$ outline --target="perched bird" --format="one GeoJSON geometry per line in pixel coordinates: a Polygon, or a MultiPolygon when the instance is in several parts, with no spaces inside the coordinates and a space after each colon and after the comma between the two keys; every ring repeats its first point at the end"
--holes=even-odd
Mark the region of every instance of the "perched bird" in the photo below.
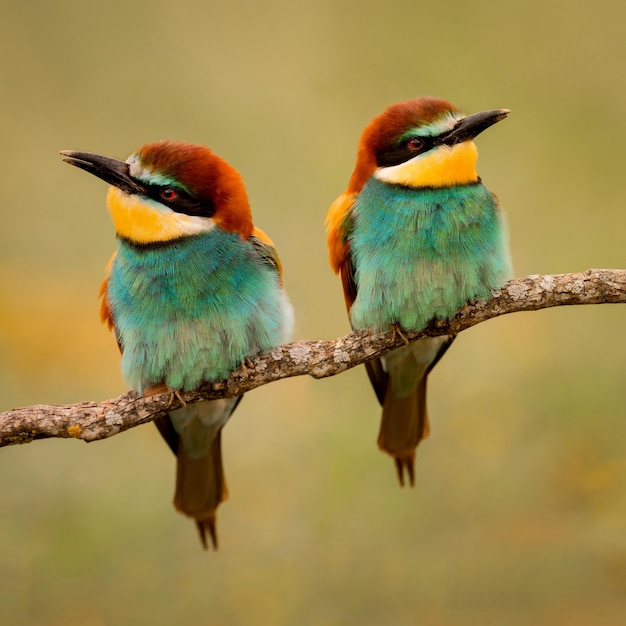
{"type": "MultiPolygon", "coordinates": [[[[106,197],[118,240],[117,250],[109,264],[101,292],[101,318],[114,330],[122,355],[122,371],[127,383],[142,395],[168,388],[173,393],[196,389],[203,382],[224,379],[249,357],[287,341],[293,325],[293,310],[283,288],[281,265],[270,238],[253,225],[250,206],[241,174],[208,148],[181,142],[161,141],[141,147],[124,162],[93,153],[63,151],[64,160],[112,184],[106,197]]],[[[207,531],[215,548],[217,544],[215,524],[216,508],[228,496],[221,456],[221,431],[242,397],[199,402],[170,412],[168,417],[158,420],[156,425],[177,458],[175,509],[195,519],[205,549],[207,531]]]]}
{"type": "MultiPolygon", "coordinates": [[[[465,116],[446,100],[424,97],[392,105],[368,124],[361,137],[356,164],[346,191],[331,205],[326,222],[331,266],[340,276],[352,328],[357,329],[420,331],[433,319],[446,320],[471,299],[484,298],[512,276],[506,224],[495,197],[484,187],[476,171],[477,149],[473,139],[485,129],[506,117],[508,109],[492,110],[465,116]]],[[[454,335],[421,339],[366,364],[368,375],[383,409],[378,446],[394,458],[401,485],[406,472],[413,485],[416,445],[430,433],[425,399],[427,375],[449,347],[454,335]]]]}

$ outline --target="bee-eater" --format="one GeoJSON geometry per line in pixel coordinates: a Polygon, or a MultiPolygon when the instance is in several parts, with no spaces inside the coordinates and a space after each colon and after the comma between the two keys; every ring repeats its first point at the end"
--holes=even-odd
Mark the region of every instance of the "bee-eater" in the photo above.
{"type": "MultiPolygon", "coordinates": [[[[249,357],[287,341],[293,325],[292,307],[283,288],[281,265],[270,238],[253,225],[250,206],[242,178],[232,166],[207,148],[182,142],[162,141],[141,147],[124,162],[89,152],[63,151],[64,160],[110,183],[107,200],[118,242],[117,250],[109,264],[101,292],[101,317],[113,329],[122,354],[122,371],[126,382],[140,394],[168,388],[172,393],[194,390],[203,382],[224,379],[249,357]]],[[[215,509],[228,496],[221,456],[221,431],[242,397],[199,402],[170,412],[168,417],[157,420],[156,425],[177,458],[175,509],[196,520],[202,543],[207,549],[207,532],[216,548],[215,509]]]]}
{"type": "MultiPolygon", "coordinates": [[[[446,320],[470,300],[487,296],[512,276],[506,224],[495,197],[484,187],[476,171],[477,150],[473,139],[485,129],[506,117],[508,110],[492,110],[465,116],[446,100],[424,97],[392,105],[368,124],[361,137],[356,164],[346,191],[331,206],[326,220],[331,267],[340,275],[351,325],[355,329],[420,331],[433,319],[446,320]]],[[[455,335],[421,339],[366,364],[368,375],[383,409],[378,446],[394,458],[400,483],[404,484],[405,471],[413,485],[416,445],[429,434],[426,400],[426,377],[451,344],[455,335]]]]}

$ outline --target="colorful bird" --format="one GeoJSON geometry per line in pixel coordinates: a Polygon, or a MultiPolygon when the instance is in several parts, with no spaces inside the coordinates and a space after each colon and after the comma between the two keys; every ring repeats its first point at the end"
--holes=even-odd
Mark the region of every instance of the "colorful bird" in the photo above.
{"type": "MultiPolygon", "coordinates": [[[[270,238],[253,225],[250,206],[241,175],[230,165],[207,148],[181,142],[163,141],[142,146],[124,162],[92,153],[63,151],[64,160],[111,184],[107,198],[118,241],[117,250],[109,264],[101,292],[101,318],[114,330],[122,355],[122,371],[127,383],[142,395],[168,389],[173,393],[194,390],[203,382],[224,379],[248,358],[288,340],[293,324],[293,310],[283,288],[281,265],[270,238]]],[[[157,420],[156,425],[177,458],[177,472],[174,505],[178,511],[196,520],[202,543],[207,548],[207,531],[215,548],[217,544],[215,522],[217,506],[228,497],[221,456],[221,431],[242,397],[199,402],[170,412],[168,417],[157,420]]]]}
{"type": "MultiPolygon", "coordinates": [[[[509,111],[502,108],[466,116],[445,100],[426,97],[394,104],[369,123],[361,137],[356,164],[346,191],[332,205],[326,219],[331,266],[340,276],[352,328],[356,329],[420,331],[433,319],[447,320],[471,299],[485,298],[512,276],[506,223],[494,195],[484,187],[476,171],[477,151],[473,139],[485,129],[506,117],[509,111]]],[[[368,375],[383,409],[378,446],[394,458],[400,483],[404,484],[405,470],[413,486],[416,446],[430,433],[426,404],[426,377],[451,344],[455,335],[421,339],[366,364],[368,375]]]]}

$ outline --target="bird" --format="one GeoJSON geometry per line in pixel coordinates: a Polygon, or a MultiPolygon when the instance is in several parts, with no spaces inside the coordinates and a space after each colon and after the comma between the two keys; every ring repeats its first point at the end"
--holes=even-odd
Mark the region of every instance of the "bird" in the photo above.
{"type": "MultiPolygon", "coordinates": [[[[182,398],[182,392],[195,390],[204,382],[226,379],[233,370],[250,362],[250,357],[288,341],[293,328],[293,309],[282,282],[282,266],[271,239],[253,224],[251,209],[242,177],[234,167],[207,147],[178,141],[166,140],[143,145],[124,161],[93,153],[77,151],[62,151],[63,160],[109,183],[107,202],[117,238],[117,250],[109,262],[100,291],[102,320],[113,330],[122,354],[121,367],[125,382],[140,394],[149,395],[167,390],[182,398]]],[[[222,460],[221,441],[222,430],[243,396],[239,396],[187,404],[156,420],[157,428],[177,458],[174,508],[195,520],[203,547],[208,550],[207,534],[213,548],[217,549],[216,508],[228,495],[222,460]]]]}
{"type": "Polygon", "coordinates": [[[420,331],[432,320],[447,320],[470,300],[485,298],[513,276],[507,222],[495,196],[485,188],[476,170],[478,152],[474,139],[487,128],[504,119],[510,111],[506,109],[488,110],[467,116],[445,99],[421,97],[393,104],[369,122],[361,135],[355,166],[346,191],[333,202],[326,217],[327,240],[331,269],[340,276],[351,328],[383,332],[392,329],[406,340],[404,345],[364,365],[383,411],[377,443],[380,449],[393,457],[400,485],[415,483],[415,456],[418,443],[428,436],[430,428],[426,403],[427,377],[455,338],[453,334],[421,339],[409,344],[401,331],[420,331]]]}

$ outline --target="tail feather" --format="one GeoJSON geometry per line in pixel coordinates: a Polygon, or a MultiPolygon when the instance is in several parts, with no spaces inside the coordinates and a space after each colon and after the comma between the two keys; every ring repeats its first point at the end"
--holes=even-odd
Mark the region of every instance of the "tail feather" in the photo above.
{"type": "Polygon", "coordinates": [[[219,505],[228,498],[228,489],[226,483],[222,459],[221,440],[222,429],[240,399],[201,402],[170,413],[169,417],[174,430],[178,435],[176,485],[174,505],[179,512],[195,520],[203,547],[208,550],[209,544],[208,539],[215,550],[218,546],[216,523],[216,512],[219,505]]]}
{"type": "Polygon", "coordinates": [[[206,533],[207,529],[213,546],[217,549],[216,520],[216,512],[218,505],[228,498],[228,491],[225,479],[221,451],[221,428],[216,434],[210,446],[205,455],[199,458],[192,458],[181,444],[179,448],[177,464],[176,485],[174,500],[174,506],[180,512],[196,520],[203,546],[207,548],[206,533]]]}
{"type": "Polygon", "coordinates": [[[381,424],[378,439],[379,448],[394,457],[399,482],[404,487],[406,474],[412,487],[415,481],[415,458],[417,445],[430,434],[426,400],[427,376],[453,341],[454,336],[443,336],[423,339],[392,351],[380,359],[366,363],[367,371],[383,409],[381,424]]]}
{"type": "Polygon", "coordinates": [[[407,397],[399,397],[394,391],[391,385],[387,388],[384,400],[382,417],[378,440],[379,448],[394,457],[400,485],[405,486],[405,472],[408,477],[411,487],[415,484],[415,461],[416,449],[419,443],[428,436],[430,430],[426,405],[426,388],[427,378],[424,374],[414,390],[407,397]]]}
{"type": "Polygon", "coordinates": [[[403,488],[405,484],[404,479],[404,472],[406,471],[409,477],[411,487],[413,487],[415,483],[415,450],[412,453],[402,457],[396,456],[394,457],[399,483],[403,488]]]}
{"type": "Polygon", "coordinates": [[[200,539],[204,549],[208,551],[208,545],[206,536],[208,531],[212,546],[214,550],[218,550],[218,546],[216,530],[216,519],[214,514],[212,517],[201,520],[196,519],[196,523],[199,533],[200,539]]]}

